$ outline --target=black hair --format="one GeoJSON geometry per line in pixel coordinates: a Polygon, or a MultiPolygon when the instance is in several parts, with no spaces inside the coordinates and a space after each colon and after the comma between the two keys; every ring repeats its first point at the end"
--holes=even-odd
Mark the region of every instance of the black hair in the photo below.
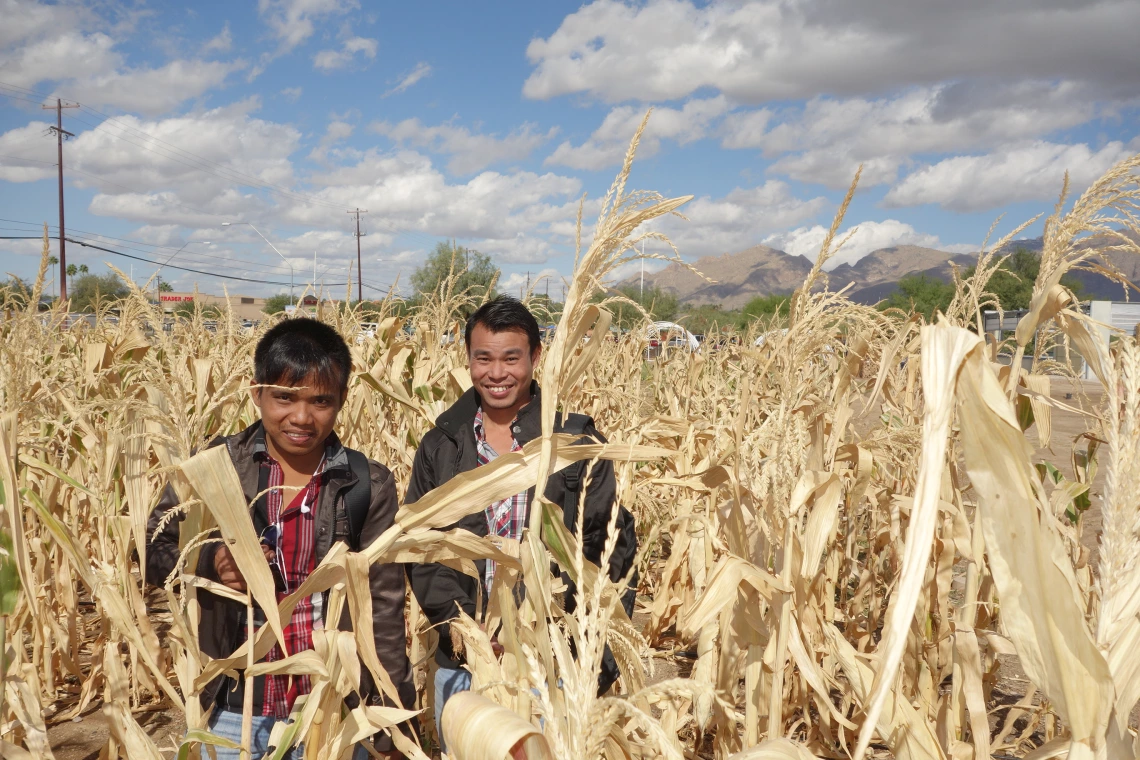
{"type": "Polygon", "coordinates": [[[335,389],[343,393],[347,390],[352,364],[351,354],[345,341],[333,327],[312,318],[291,318],[283,321],[271,328],[259,341],[254,354],[254,382],[260,385],[295,386],[314,374],[322,389],[335,389]]]}
{"type": "Polygon", "coordinates": [[[494,334],[510,330],[517,330],[526,333],[532,354],[540,345],[541,340],[538,322],[528,308],[518,300],[508,295],[504,294],[489,300],[477,309],[466,322],[465,339],[469,351],[474,325],[481,324],[494,334]]]}

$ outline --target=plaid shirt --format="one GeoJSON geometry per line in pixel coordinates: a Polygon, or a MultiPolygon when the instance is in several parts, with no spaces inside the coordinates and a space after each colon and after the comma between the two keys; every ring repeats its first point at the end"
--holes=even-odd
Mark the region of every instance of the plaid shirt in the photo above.
{"type": "MultiPolygon", "coordinates": [[[[519,540],[526,524],[528,507],[528,491],[524,491],[492,504],[485,510],[489,534],[519,540]]],[[[497,458],[498,454],[491,446],[486,438],[481,407],[477,412],[474,421],[474,432],[477,448],[478,465],[482,466],[497,458]]],[[[490,594],[495,571],[495,561],[487,559],[486,564],[485,581],[486,593],[490,594]]],[[[512,435],[511,452],[520,451],[521,447],[512,435]]]]}
{"type": "MultiPolygon", "coordinates": [[[[305,488],[294,495],[289,491],[283,491],[284,475],[281,465],[266,452],[258,454],[263,468],[268,468],[267,514],[269,525],[276,526],[278,537],[276,567],[282,573],[286,590],[278,596],[278,601],[297,590],[315,568],[315,509],[328,458],[327,452],[305,488]],[[286,494],[293,496],[286,505],[286,494]]],[[[262,715],[284,720],[288,717],[297,697],[309,693],[311,684],[309,676],[267,675],[264,679],[262,715]]],[[[314,595],[299,602],[284,630],[285,640],[291,654],[313,648],[312,635],[322,624],[321,595],[314,595]]],[[[268,662],[281,660],[285,655],[276,643],[264,659],[268,662]]]]}

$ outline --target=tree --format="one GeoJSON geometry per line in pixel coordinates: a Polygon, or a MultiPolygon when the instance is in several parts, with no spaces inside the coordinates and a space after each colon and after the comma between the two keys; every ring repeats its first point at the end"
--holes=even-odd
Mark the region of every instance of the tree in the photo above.
{"type": "Polygon", "coordinates": [[[24,280],[14,275],[9,275],[9,279],[0,285],[0,305],[7,309],[25,308],[32,296],[32,287],[24,280]]]}
{"type": "Polygon", "coordinates": [[[753,298],[742,308],[739,326],[743,328],[756,319],[777,316],[781,318],[789,316],[790,296],[785,294],[770,294],[753,298]]]}
{"type": "MultiPolygon", "coordinates": [[[[193,319],[196,311],[197,302],[193,301],[184,301],[177,304],[172,311],[173,315],[179,317],[187,319],[193,319]]],[[[212,305],[206,305],[201,307],[201,312],[204,319],[211,320],[215,320],[223,317],[223,312],[218,306],[212,305]]]]}
{"type": "Polygon", "coordinates": [[[68,278],[68,287],[69,291],[73,289],[73,278],[78,274],[78,269],[75,264],[70,264],[66,266],[65,272],[68,278]]]}
{"type": "Polygon", "coordinates": [[[158,288],[159,292],[172,292],[173,288],[171,284],[164,281],[159,281],[158,288]]]}
{"type": "Polygon", "coordinates": [[[287,306],[296,304],[298,299],[295,297],[291,297],[286,293],[281,293],[268,298],[265,305],[262,310],[265,314],[275,314],[285,311],[287,306]]]}
{"type": "Polygon", "coordinates": [[[881,309],[896,308],[910,312],[921,313],[930,322],[933,318],[933,314],[937,311],[945,312],[952,300],[955,292],[954,286],[939,279],[925,274],[906,275],[898,281],[898,289],[880,304],[881,309]]]}
{"type": "MultiPolygon", "coordinates": [[[[986,285],[986,290],[996,297],[1003,310],[1021,310],[1028,309],[1032,298],[1033,288],[1040,270],[1040,256],[1035,252],[1019,247],[1000,265],[986,285]]],[[[1061,278],[1061,284],[1074,292],[1079,297],[1083,289],[1082,283],[1072,277],[1067,275],[1061,278]]],[[[975,272],[976,267],[972,266],[965,270],[964,277],[971,277],[975,272]]]]}
{"type": "Polygon", "coordinates": [[[454,289],[457,294],[465,292],[479,301],[494,294],[492,285],[499,275],[499,270],[493,263],[490,257],[477,251],[457,246],[447,242],[440,242],[420,267],[411,274],[411,283],[417,297],[438,293],[441,285],[451,274],[459,275],[454,289]]]}
{"type": "Polygon", "coordinates": [[[128,286],[113,273],[102,275],[97,275],[86,273],[76,279],[70,293],[73,311],[94,312],[99,308],[115,301],[125,298],[130,292],[128,286]]]}
{"type": "MultiPolygon", "coordinates": [[[[680,310],[680,305],[676,295],[656,287],[646,289],[643,294],[638,286],[626,285],[615,289],[617,294],[641,306],[641,309],[648,313],[652,321],[674,321],[680,310]]],[[[623,330],[635,328],[645,320],[642,311],[626,302],[618,301],[606,305],[613,315],[613,324],[623,330]]],[[[599,301],[609,296],[603,293],[595,296],[594,300],[599,301]]]]}
{"type": "Polygon", "coordinates": [[[78,274],[89,274],[89,269],[87,265],[83,264],[78,266],[78,274]]]}
{"type": "Polygon", "coordinates": [[[722,331],[737,326],[742,317],[740,310],[725,310],[718,304],[704,304],[702,305],[685,305],[681,307],[681,312],[677,319],[693,334],[706,335],[715,331],[722,331]]]}

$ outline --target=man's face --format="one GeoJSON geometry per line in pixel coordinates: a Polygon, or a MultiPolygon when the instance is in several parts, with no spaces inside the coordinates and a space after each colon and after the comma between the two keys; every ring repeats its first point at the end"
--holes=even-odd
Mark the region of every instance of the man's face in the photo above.
{"type": "Polygon", "coordinates": [[[491,331],[481,324],[476,324],[472,331],[468,352],[471,379],[485,406],[494,409],[508,409],[520,407],[529,400],[529,392],[535,366],[541,351],[541,346],[531,352],[526,332],[519,330],[491,331]]]}
{"type": "Polygon", "coordinates": [[[298,383],[298,388],[255,388],[252,395],[254,402],[260,409],[267,438],[277,453],[287,456],[304,457],[320,449],[333,430],[338,413],[344,401],[344,392],[320,386],[315,376],[311,376],[298,383]]]}

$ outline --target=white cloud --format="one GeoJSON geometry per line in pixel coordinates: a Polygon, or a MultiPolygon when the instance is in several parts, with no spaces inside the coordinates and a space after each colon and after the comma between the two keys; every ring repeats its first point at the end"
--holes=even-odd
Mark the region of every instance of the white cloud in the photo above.
{"type": "MultiPolygon", "coordinates": [[[[407,150],[385,153],[372,149],[360,155],[354,164],[331,168],[310,178],[313,184],[324,187],[317,195],[323,200],[340,206],[383,209],[383,216],[370,218],[367,223],[414,234],[427,248],[434,237],[456,237],[470,241],[473,246],[506,262],[540,263],[559,253],[559,235],[552,230],[575,216],[581,184],[578,180],[551,174],[482,172],[465,183],[449,184],[426,156],[407,150]]],[[[328,211],[322,208],[297,204],[288,209],[286,220],[298,225],[327,223],[328,211]]]]}
{"type": "Polygon", "coordinates": [[[146,114],[162,113],[223,83],[230,74],[246,65],[241,59],[230,62],[176,59],[158,67],[130,66],[116,47],[121,42],[103,29],[119,34],[106,20],[94,16],[91,11],[52,6],[55,10],[17,0],[4,0],[0,15],[4,20],[4,44],[0,45],[0,80],[26,88],[35,88],[43,82],[55,82],[61,92],[81,92],[84,104],[97,107],[111,106],[146,114]]]}
{"type": "Polygon", "coordinates": [[[556,127],[545,133],[538,132],[536,124],[526,123],[504,136],[473,133],[466,128],[449,123],[428,127],[417,118],[411,118],[395,124],[377,122],[370,125],[370,130],[387,137],[395,142],[423,148],[435,153],[449,154],[448,168],[451,173],[460,175],[473,173],[494,164],[525,159],[538,147],[552,138],[558,132],[556,127]]]}
{"type": "MultiPolygon", "coordinates": [[[[545,165],[562,165],[577,169],[598,170],[621,163],[629,146],[629,142],[640,124],[646,109],[632,106],[620,106],[612,109],[587,141],[576,147],[568,141],[561,143],[545,161],[545,165]]],[[[712,122],[728,111],[729,105],[726,97],[718,96],[713,98],[688,100],[679,110],[667,107],[655,108],[640,142],[638,154],[643,157],[652,156],[658,151],[662,140],[667,138],[682,145],[705,137],[712,122]]]]}
{"type": "Polygon", "coordinates": [[[340,49],[331,49],[318,52],[314,57],[314,65],[320,70],[326,73],[345,68],[354,62],[358,54],[370,59],[375,59],[378,45],[378,40],[353,36],[344,40],[340,49]]]}
{"type": "Polygon", "coordinates": [[[562,285],[562,276],[558,271],[552,268],[545,268],[536,272],[514,272],[505,277],[501,278],[497,285],[498,291],[519,297],[525,294],[529,283],[533,293],[540,294],[547,292],[547,278],[549,282],[549,289],[556,297],[561,293],[562,285]]]}
{"type": "MultiPolygon", "coordinates": [[[[892,246],[911,245],[933,248],[948,249],[941,245],[938,236],[918,232],[911,225],[892,219],[886,219],[881,222],[867,221],[852,226],[857,230],[838,251],[825,268],[831,270],[845,263],[853,264],[873,251],[892,246]]],[[[799,227],[791,230],[770,235],[763,240],[764,244],[792,255],[804,256],[810,260],[815,261],[829,229],[819,224],[809,227],[799,227]]],[[[837,234],[836,244],[849,234],[851,227],[837,234]]]]}
{"type": "Polygon", "coordinates": [[[232,46],[232,36],[228,20],[219,34],[205,43],[202,47],[202,53],[205,54],[215,52],[228,52],[232,46]]]}
{"type": "Polygon", "coordinates": [[[432,67],[425,62],[419,62],[412,71],[405,75],[397,85],[384,93],[381,97],[386,98],[395,94],[402,93],[423,79],[430,75],[432,71],[432,67]]]}
{"type": "Polygon", "coordinates": [[[1072,192],[1079,193],[1130,152],[1121,142],[1110,142],[1097,151],[1084,144],[1065,145],[1039,141],[1027,145],[978,156],[960,156],[949,158],[911,173],[889,191],[884,199],[887,206],[909,206],[933,203],[950,210],[966,212],[983,210],[1017,202],[1055,198],[1060,193],[1065,172],[1069,172],[1072,192]]]}
{"type": "Polygon", "coordinates": [[[113,105],[133,112],[151,115],[166,113],[188,99],[197,97],[223,83],[229,74],[246,67],[243,61],[228,62],[184,61],[178,60],[156,69],[134,69],[128,68],[99,77],[76,81],[74,87],[84,94],[85,104],[113,105]]]}
{"type": "MultiPolygon", "coordinates": [[[[159,224],[217,225],[221,220],[265,208],[267,200],[250,189],[239,190],[234,181],[234,172],[251,177],[247,182],[291,186],[296,182],[289,157],[299,148],[301,134],[292,127],[253,117],[257,101],[244,101],[227,107],[162,120],[147,120],[123,115],[95,130],[82,131],[66,145],[69,183],[99,189],[89,209],[94,213],[159,224]],[[171,146],[193,153],[199,158],[189,158],[171,146]],[[139,131],[154,137],[153,141],[139,136],[139,131]]],[[[0,170],[0,179],[11,181],[32,181],[54,176],[55,145],[41,136],[46,123],[34,122],[0,135],[0,154],[7,150],[43,163],[5,161],[0,170]]]]}
{"type": "Polygon", "coordinates": [[[922,3],[876,0],[820,0],[811,3],[773,0],[697,3],[687,0],[655,0],[634,4],[612,0],[599,0],[569,14],[549,38],[532,40],[526,52],[535,69],[522,88],[526,97],[544,99],[581,92],[611,102],[676,100],[710,87],[740,102],[756,103],[812,97],[824,93],[843,96],[870,94],[905,86],[972,77],[1073,79],[1136,93],[1140,83],[1132,74],[1140,65],[1140,54],[1132,34],[1140,23],[1140,4],[1109,0],[1078,0],[1044,3],[1028,0],[1002,2],[922,3]]]}
{"type": "Polygon", "coordinates": [[[860,162],[865,166],[861,182],[864,186],[895,182],[899,169],[908,165],[913,155],[984,149],[1073,127],[1098,117],[1103,109],[1097,106],[1094,94],[1072,81],[1052,82],[1026,81],[1011,85],[958,83],[911,89],[895,96],[873,100],[812,98],[799,109],[786,109],[778,120],[772,110],[731,114],[722,126],[724,148],[760,148],[767,157],[777,158],[768,171],[835,188],[846,188],[860,162]]]}
{"type": "Polygon", "coordinates": [[[285,88],[280,91],[281,95],[286,98],[289,102],[294,103],[299,99],[303,92],[302,87],[293,87],[289,88],[285,88]]]}
{"type": "MultiPolygon", "coordinates": [[[[608,277],[609,284],[619,283],[633,277],[639,277],[643,271],[647,275],[657,272],[669,266],[670,262],[657,259],[648,259],[628,262],[615,268],[608,277]]],[[[672,251],[666,251],[665,254],[672,255],[672,251]]]]}
{"type": "Polygon", "coordinates": [[[324,18],[343,15],[358,7],[356,0],[258,0],[258,11],[280,43],[282,52],[288,52],[307,40],[313,35],[316,29],[315,23],[324,18]]]}
{"type": "Polygon", "coordinates": [[[693,257],[742,250],[758,243],[762,237],[799,224],[816,215],[826,207],[827,201],[821,197],[806,200],[794,197],[785,183],[771,179],[762,185],[750,188],[736,188],[721,198],[699,197],[679,209],[688,221],[668,216],[656,227],[668,235],[682,256],[693,257]]]}
{"type": "Polygon", "coordinates": [[[355,129],[353,125],[339,118],[335,118],[329,124],[317,147],[310,152],[309,158],[321,162],[325,161],[332,146],[349,138],[353,133],[355,129]]]}

